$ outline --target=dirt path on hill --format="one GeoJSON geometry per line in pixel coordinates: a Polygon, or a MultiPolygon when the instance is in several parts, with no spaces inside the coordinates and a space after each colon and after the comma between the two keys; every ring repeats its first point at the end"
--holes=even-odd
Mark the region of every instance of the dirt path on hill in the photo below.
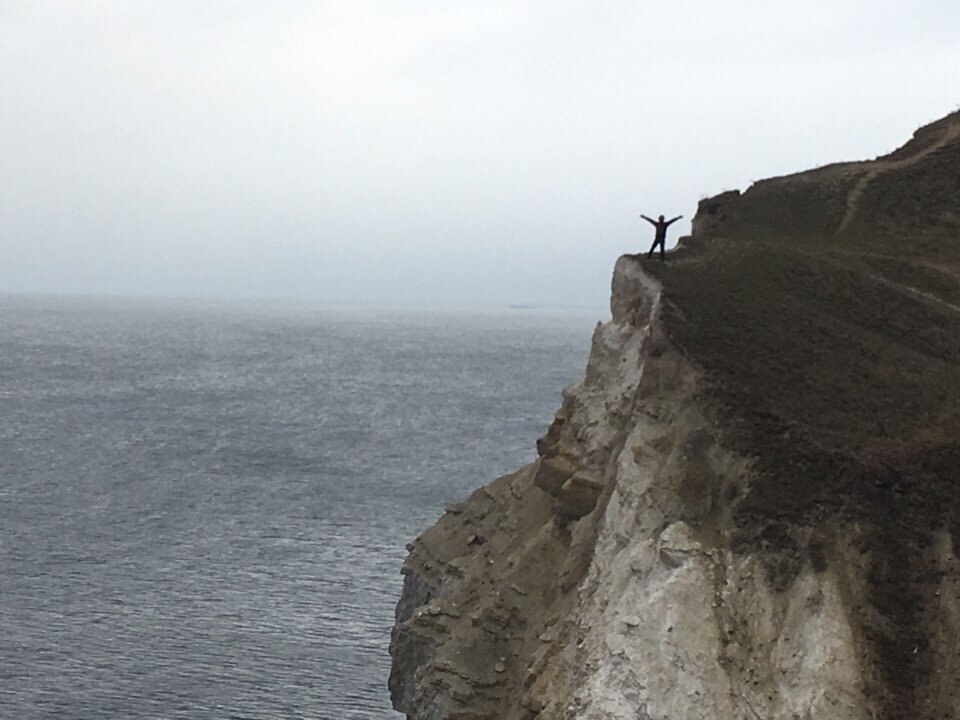
{"type": "Polygon", "coordinates": [[[870,163],[870,168],[861,178],[850,192],[847,198],[847,207],[845,215],[835,233],[842,233],[856,215],[863,192],[877,176],[890,171],[897,170],[916,164],[954,140],[960,137],[960,122],[948,127],[941,138],[935,143],[915,154],[902,160],[880,161],[874,161],[870,163]]]}

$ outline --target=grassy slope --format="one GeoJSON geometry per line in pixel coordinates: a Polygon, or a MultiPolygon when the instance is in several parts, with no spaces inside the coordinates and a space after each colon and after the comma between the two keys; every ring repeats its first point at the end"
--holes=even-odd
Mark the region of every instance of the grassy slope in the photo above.
{"type": "Polygon", "coordinates": [[[741,196],[727,194],[700,204],[695,234],[665,263],[642,261],[664,284],[666,325],[674,341],[708,374],[710,401],[728,429],[727,443],[757,458],[762,480],[743,490],[735,508],[743,546],[770,550],[773,568],[786,584],[821,542],[797,531],[831,517],[866,520],[872,608],[859,619],[875,655],[888,718],[923,717],[917,691],[931,670],[920,649],[929,641],[924,618],[936,575],[919,561],[933,531],[946,526],[960,539],[960,223],[960,137],[930,151],[960,120],[960,113],[920,130],[910,144],[873,163],[849,163],[758,183],[741,196]],[[876,176],[858,192],[854,213],[847,204],[859,180],[872,171],[876,176]]]}

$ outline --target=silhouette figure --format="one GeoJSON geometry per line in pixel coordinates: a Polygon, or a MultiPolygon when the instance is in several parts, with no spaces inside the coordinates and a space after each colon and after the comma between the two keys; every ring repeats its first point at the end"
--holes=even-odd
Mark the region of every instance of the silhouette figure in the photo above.
{"type": "Polygon", "coordinates": [[[660,250],[660,257],[661,261],[665,261],[665,242],[667,229],[670,225],[683,217],[682,215],[665,221],[664,215],[660,215],[658,220],[654,220],[644,215],[639,216],[651,224],[655,227],[655,239],[653,244],[647,255],[649,259],[653,254],[659,244],[660,250]]]}

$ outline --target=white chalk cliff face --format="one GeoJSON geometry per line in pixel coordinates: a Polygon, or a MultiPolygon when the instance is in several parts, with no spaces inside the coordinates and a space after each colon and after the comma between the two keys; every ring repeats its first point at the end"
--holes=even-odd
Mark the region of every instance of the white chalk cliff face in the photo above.
{"type": "MultiPolygon", "coordinates": [[[[774,463],[744,451],[743,434],[733,407],[743,393],[718,400],[715,389],[724,367],[685,335],[679,319],[692,290],[667,297],[665,277],[637,256],[623,256],[614,267],[610,320],[596,327],[584,381],[565,389],[561,410],[537,448],[539,460],[480,489],[411,544],[391,647],[394,664],[390,684],[394,706],[413,720],[628,720],[772,720],[960,718],[960,573],[953,522],[911,499],[912,477],[891,459],[873,476],[866,451],[854,460],[830,463],[810,486],[789,479],[803,474],[790,454],[774,463]],[[834,465],[865,482],[866,490],[848,491],[834,465]],[[922,533],[897,523],[917,524],[919,518],[930,521],[922,533]]],[[[785,446],[807,445],[802,415],[787,409],[775,431],[762,430],[785,446]]],[[[696,235],[726,241],[718,225],[726,212],[704,201],[696,235]]],[[[836,202],[839,233],[857,227],[843,201],[836,202]]],[[[841,191],[853,183],[865,203],[871,197],[857,174],[836,181],[841,191]]],[[[940,489],[945,516],[953,517],[955,496],[940,489]]],[[[685,273],[681,263],[697,260],[694,251],[663,272],[685,273]]],[[[732,203],[731,213],[744,206],[736,193],[714,199],[732,203]]],[[[954,447],[938,436],[938,454],[954,447]]],[[[720,337],[711,347],[735,348],[720,337]]],[[[931,464],[924,472],[944,474],[931,464]]]]}
{"type": "Polygon", "coordinates": [[[398,708],[412,718],[494,718],[673,719],[874,717],[863,692],[856,633],[849,623],[843,597],[851,581],[830,568],[805,567],[786,593],[773,588],[761,561],[732,553],[724,495],[750,478],[749,463],[721,449],[697,401],[698,376],[657,329],[660,289],[632,257],[622,257],[614,270],[613,319],[596,329],[585,381],[568,389],[557,422],[542,443],[539,462],[480,491],[417,541],[405,568],[407,583],[393,643],[395,666],[392,683],[398,708]],[[510,532],[508,547],[490,548],[510,532]],[[581,580],[576,566],[589,565],[581,580]]]}
{"type": "MultiPolygon", "coordinates": [[[[634,261],[623,257],[616,268],[615,292],[644,287],[650,314],[611,327],[646,338],[648,353],[631,367],[635,378],[626,391],[640,390],[627,425],[629,431],[611,467],[611,495],[606,505],[590,570],[582,587],[576,622],[579,646],[567,701],[576,718],[743,718],[870,717],[857,662],[858,651],[839,590],[842,580],[830,569],[804,568],[786,593],[776,591],[761,564],[749,555],[736,557],[730,549],[730,520],[724,512],[723,497],[735,486],[750,481],[748,463],[716,446],[714,431],[696,402],[698,375],[665,343],[656,349],[658,289],[643,281],[634,261]]],[[[611,354],[600,360],[609,373],[611,363],[625,364],[631,360],[611,354]]]]}

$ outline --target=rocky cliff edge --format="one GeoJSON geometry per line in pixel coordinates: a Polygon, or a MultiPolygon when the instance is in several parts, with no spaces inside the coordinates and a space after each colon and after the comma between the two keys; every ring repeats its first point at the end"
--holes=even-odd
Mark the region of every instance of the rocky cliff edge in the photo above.
{"type": "Polygon", "coordinates": [[[537,461],[482,488],[446,514],[411,545],[392,640],[391,694],[396,708],[414,720],[773,719],[960,718],[960,490],[960,113],[919,130],[906,146],[874,161],[845,163],[767,181],[701,202],[691,235],[665,264],[625,255],[614,267],[610,321],[596,326],[584,380],[564,390],[562,406],[537,448],[537,461]]]}

